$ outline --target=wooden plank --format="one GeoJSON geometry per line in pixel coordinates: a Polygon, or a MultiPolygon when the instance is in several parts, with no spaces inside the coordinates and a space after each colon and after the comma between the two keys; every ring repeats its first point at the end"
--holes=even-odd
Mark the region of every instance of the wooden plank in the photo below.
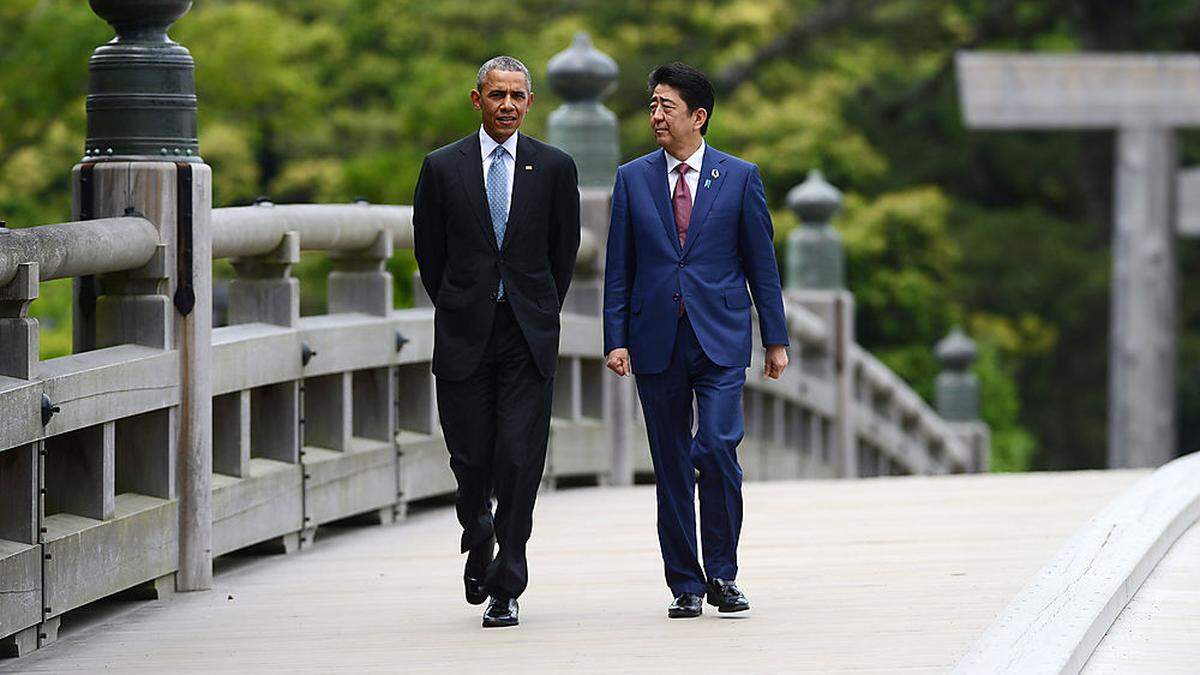
{"type": "Polygon", "coordinates": [[[430,435],[402,430],[397,436],[397,444],[400,455],[398,465],[400,491],[405,501],[418,500],[440,495],[453,494],[456,488],[455,478],[449,466],[449,456],[444,439],[440,433],[430,435]]]}
{"type": "Polygon", "coordinates": [[[300,319],[301,338],[316,354],[304,369],[304,377],[310,377],[397,364],[399,353],[396,349],[396,332],[400,326],[393,318],[384,318],[355,313],[344,313],[304,317],[300,319]]]}
{"type": "Polygon", "coordinates": [[[303,494],[301,465],[254,457],[249,462],[248,475],[241,479],[218,474],[213,476],[213,555],[218,556],[243,547],[268,540],[303,529],[303,494]]]}
{"type": "MultiPolygon", "coordinates": [[[[398,355],[397,363],[404,364],[423,363],[428,365],[432,358],[433,346],[433,309],[429,307],[394,310],[390,316],[396,329],[405,341],[398,355]]],[[[416,288],[418,293],[423,293],[423,287],[417,279],[416,288]]]]}
{"type": "Polygon", "coordinates": [[[606,444],[610,431],[602,422],[590,420],[583,420],[567,423],[559,419],[552,419],[547,462],[547,473],[555,477],[582,476],[588,475],[601,477],[606,480],[611,468],[611,458],[608,454],[606,444]]]}
{"type": "Polygon", "coordinates": [[[42,588],[42,546],[35,544],[22,544],[0,539],[0,639],[41,622],[42,588]]]}
{"type": "Polygon", "coordinates": [[[301,350],[301,336],[298,330],[258,323],[221,327],[213,330],[213,394],[218,395],[286,381],[299,379],[302,371],[301,350]]]}
{"type": "Polygon", "coordinates": [[[47,360],[39,365],[45,393],[61,410],[50,419],[44,433],[48,436],[133,416],[165,407],[179,405],[179,353],[134,345],[123,345],[47,360]]]}
{"type": "Polygon", "coordinates": [[[1024,54],[960,52],[956,58],[960,95],[965,118],[970,127],[995,129],[1052,128],[1187,127],[1200,125],[1200,56],[1180,54],[1024,54]]]}
{"type": "Polygon", "coordinates": [[[396,503],[398,494],[396,460],[396,451],[392,442],[382,442],[352,436],[348,449],[342,452],[309,446],[304,447],[303,467],[305,478],[304,507],[307,528],[396,503]]]}
{"type": "Polygon", "coordinates": [[[4,410],[5,414],[0,416],[0,451],[30,443],[41,438],[43,432],[41,422],[41,407],[42,385],[41,381],[30,381],[0,376],[0,410],[4,410]]]}
{"type": "Polygon", "coordinates": [[[47,619],[103,597],[175,571],[178,566],[178,502],[134,494],[123,494],[116,497],[116,513],[112,520],[100,521],[71,514],[58,514],[47,517],[44,550],[48,557],[43,564],[47,619]]]}

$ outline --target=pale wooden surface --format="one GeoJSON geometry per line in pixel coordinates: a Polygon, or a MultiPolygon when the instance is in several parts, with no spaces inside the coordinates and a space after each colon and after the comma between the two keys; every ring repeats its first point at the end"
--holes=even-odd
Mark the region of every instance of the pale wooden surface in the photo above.
{"type": "Polygon", "coordinates": [[[654,488],[588,488],[542,494],[530,547],[531,587],[523,598],[520,628],[481,630],[478,609],[463,602],[457,526],[450,508],[422,513],[399,525],[360,529],[318,539],[315,549],[294,556],[259,559],[216,576],[214,590],[141,605],[72,632],[68,615],[61,641],[20,661],[0,664],[0,672],[450,672],[500,672],[507,663],[517,672],[940,672],[948,670],[1009,600],[1077,528],[1145,471],[747,483],[740,580],[754,607],[744,618],[665,619],[668,601],[654,529],[654,488]]]}
{"type": "Polygon", "coordinates": [[[1118,617],[1096,649],[1083,671],[1087,675],[1110,674],[1166,673],[1193,674],[1200,668],[1200,525],[1194,525],[1176,543],[1143,584],[1137,594],[1118,617]]]}

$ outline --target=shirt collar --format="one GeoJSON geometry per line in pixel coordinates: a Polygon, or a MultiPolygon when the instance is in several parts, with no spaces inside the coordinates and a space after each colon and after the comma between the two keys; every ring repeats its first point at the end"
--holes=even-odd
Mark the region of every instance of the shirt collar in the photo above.
{"type": "MultiPolygon", "coordinates": [[[[698,174],[701,171],[704,153],[706,148],[706,144],[702,138],[701,143],[695,152],[685,160],[689,167],[698,174]]],[[[668,175],[674,171],[679,164],[684,163],[674,157],[664,149],[663,151],[666,157],[668,175]]]]}
{"type": "MultiPolygon", "coordinates": [[[[481,148],[481,156],[486,159],[495,149],[499,144],[491,136],[487,134],[482,125],[480,125],[479,133],[481,148]]],[[[503,144],[510,156],[515,159],[519,132],[514,132],[503,144]]]]}

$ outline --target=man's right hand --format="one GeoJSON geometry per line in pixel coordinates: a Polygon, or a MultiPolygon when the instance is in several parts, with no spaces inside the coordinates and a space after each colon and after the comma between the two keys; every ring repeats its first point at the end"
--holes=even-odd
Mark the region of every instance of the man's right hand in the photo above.
{"type": "Polygon", "coordinates": [[[631,372],[630,361],[628,349],[624,348],[615,348],[607,356],[607,367],[619,376],[625,376],[631,372]]]}

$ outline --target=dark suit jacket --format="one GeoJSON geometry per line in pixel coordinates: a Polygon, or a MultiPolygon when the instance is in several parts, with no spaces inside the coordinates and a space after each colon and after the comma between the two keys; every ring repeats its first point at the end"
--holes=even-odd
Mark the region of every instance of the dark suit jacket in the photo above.
{"type": "Polygon", "coordinates": [[[680,247],[669,195],[665,154],[661,149],[619,167],[615,182],[607,247],[604,302],[604,350],[628,347],[634,374],[652,374],[664,371],[670,363],[682,299],[698,341],[710,360],[723,367],[748,367],[751,359],[751,297],[757,309],[763,346],[789,344],[779,274],[773,247],[773,228],[757,166],[707,146],[684,247],[680,247]]]}
{"type": "Polygon", "coordinates": [[[486,199],[478,132],[429,154],[424,160],[414,197],[414,251],[424,285],[435,306],[433,372],[448,380],[463,380],[477,369],[491,332],[499,280],[503,277],[506,295],[542,376],[553,377],[558,356],[560,309],[572,277],[580,238],[580,210],[576,167],[569,154],[521,133],[518,138],[509,220],[502,245],[497,246],[486,199]]]}

